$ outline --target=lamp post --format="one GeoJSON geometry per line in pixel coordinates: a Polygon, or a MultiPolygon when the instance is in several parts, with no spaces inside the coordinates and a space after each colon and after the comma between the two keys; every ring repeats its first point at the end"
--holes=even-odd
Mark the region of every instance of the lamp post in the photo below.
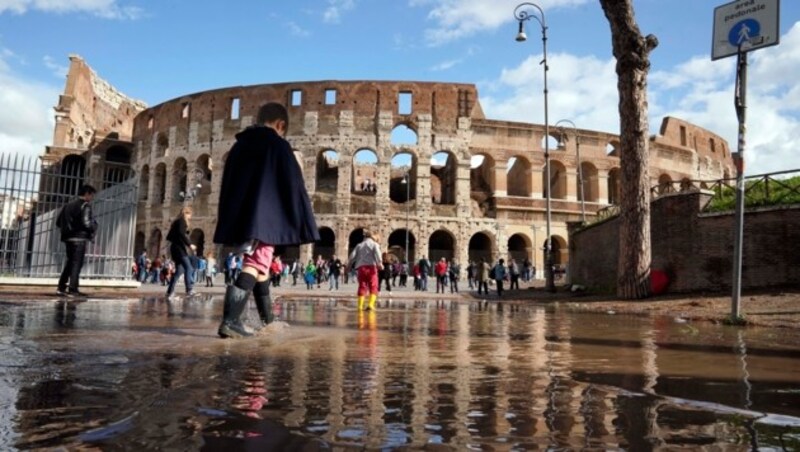
{"type": "Polygon", "coordinates": [[[405,259],[406,263],[410,263],[409,254],[409,216],[410,194],[410,187],[409,172],[406,173],[401,183],[405,185],[407,189],[406,206],[406,217],[405,240],[405,259]]]}
{"type": "Polygon", "coordinates": [[[536,225],[532,225],[533,237],[533,260],[532,264],[535,269],[537,258],[536,260],[537,255],[538,245],[537,232],[540,228],[540,227],[536,225]]]}
{"type": "Polygon", "coordinates": [[[561,119],[555,123],[555,126],[559,128],[559,133],[560,139],[563,139],[563,144],[569,140],[563,126],[558,126],[563,123],[570,125],[573,129],[575,135],[576,145],[576,150],[578,173],[578,184],[581,208],[581,219],[582,223],[586,223],[585,200],[584,183],[580,153],[580,141],[577,128],[571,120],[565,119],[561,119]]]}
{"type": "Polygon", "coordinates": [[[516,42],[523,42],[527,40],[524,28],[524,22],[533,19],[539,23],[541,28],[543,52],[543,58],[540,63],[543,67],[544,120],[545,124],[545,177],[547,185],[546,198],[546,232],[547,236],[545,242],[545,267],[546,289],[550,292],[555,292],[554,278],[552,265],[553,261],[551,241],[551,202],[549,140],[548,93],[547,76],[548,69],[547,58],[547,29],[544,12],[540,6],[530,2],[525,2],[518,5],[514,10],[514,16],[519,24],[518,33],[516,37],[516,42]],[[537,10],[532,12],[524,8],[531,7],[537,10]]]}

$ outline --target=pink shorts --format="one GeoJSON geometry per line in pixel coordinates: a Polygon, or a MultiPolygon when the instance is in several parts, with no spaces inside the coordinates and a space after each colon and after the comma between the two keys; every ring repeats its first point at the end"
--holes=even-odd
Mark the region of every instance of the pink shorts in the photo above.
{"type": "Polygon", "coordinates": [[[274,246],[268,245],[258,242],[253,251],[249,254],[244,254],[242,263],[242,267],[251,267],[256,269],[261,274],[269,275],[269,270],[272,262],[274,251],[274,246]]]}
{"type": "Polygon", "coordinates": [[[357,295],[360,296],[364,296],[368,294],[378,294],[378,278],[377,267],[370,265],[366,266],[362,266],[357,269],[358,290],[357,295]]]}

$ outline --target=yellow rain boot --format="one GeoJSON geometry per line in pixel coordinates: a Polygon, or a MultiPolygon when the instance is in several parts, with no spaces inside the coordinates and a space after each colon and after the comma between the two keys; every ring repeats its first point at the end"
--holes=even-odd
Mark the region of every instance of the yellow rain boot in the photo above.
{"type": "Polygon", "coordinates": [[[374,311],[376,309],[376,305],[377,295],[375,294],[371,294],[369,298],[369,301],[368,310],[374,311]]]}
{"type": "Polygon", "coordinates": [[[358,298],[358,310],[360,311],[364,310],[364,304],[365,298],[363,295],[359,295],[358,298]]]}

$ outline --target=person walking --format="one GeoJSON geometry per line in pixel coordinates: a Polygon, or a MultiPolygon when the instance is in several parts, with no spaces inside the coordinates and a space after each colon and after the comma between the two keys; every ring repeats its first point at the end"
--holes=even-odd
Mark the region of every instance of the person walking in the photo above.
{"type": "Polygon", "coordinates": [[[329,270],[329,290],[339,290],[339,281],[341,276],[342,264],[341,260],[334,255],[331,259],[328,266],[329,270]]]}
{"type": "Polygon", "coordinates": [[[400,286],[403,287],[407,287],[407,284],[409,269],[408,261],[404,260],[400,265],[400,272],[399,270],[400,278],[400,286]]]}
{"type": "Polygon", "coordinates": [[[364,240],[356,246],[349,257],[352,267],[356,269],[357,273],[358,286],[357,293],[358,311],[364,310],[365,298],[369,294],[367,310],[375,310],[379,288],[378,273],[382,268],[382,255],[380,246],[377,242],[379,236],[375,233],[365,230],[364,233],[364,240]]]}
{"type": "Polygon", "coordinates": [[[427,291],[428,276],[432,270],[430,261],[424,256],[419,260],[420,282],[420,291],[427,291]]]}
{"type": "Polygon", "coordinates": [[[382,255],[382,270],[380,271],[379,290],[382,284],[384,280],[386,284],[386,291],[391,293],[392,289],[391,281],[392,277],[392,268],[391,257],[390,253],[383,252],[382,255]]]}
{"type": "Polygon", "coordinates": [[[235,247],[244,253],[241,273],[226,290],[222,320],[217,333],[221,338],[239,338],[252,335],[243,327],[242,318],[249,295],[252,290],[262,326],[271,323],[274,318],[268,276],[275,245],[299,245],[319,241],[320,237],[301,169],[291,146],[284,138],[289,126],[289,116],[285,107],[277,103],[268,103],[259,108],[254,124],[236,135],[236,142],[229,151],[224,168],[219,198],[217,227],[214,236],[214,243],[235,247]]]}
{"type": "Polygon", "coordinates": [[[484,258],[480,258],[480,260],[477,266],[476,275],[476,281],[478,289],[478,296],[483,292],[484,295],[488,295],[488,282],[490,269],[490,265],[489,265],[484,258]]]}
{"type": "Polygon", "coordinates": [[[312,259],[310,259],[307,264],[304,271],[304,280],[307,286],[307,290],[313,289],[313,286],[316,281],[317,277],[317,268],[312,259]]]}
{"type": "Polygon", "coordinates": [[[516,259],[511,259],[508,265],[508,272],[510,277],[510,281],[509,290],[515,290],[513,289],[519,290],[519,280],[521,275],[519,267],[515,260],[516,259]]]}
{"type": "Polygon", "coordinates": [[[175,220],[173,220],[166,238],[170,243],[170,250],[171,258],[175,265],[175,272],[169,282],[167,289],[166,295],[168,299],[173,299],[174,296],[175,286],[181,275],[184,275],[186,294],[188,296],[194,296],[193,286],[194,282],[194,269],[191,263],[190,254],[197,248],[191,242],[188,233],[189,225],[192,214],[192,207],[184,206],[179,212],[175,220]]]}
{"type": "Polygon", "coordinates": [[[440,293],[441,288],[441,293],[445,293],[447,272],[447,263],[445,257],[441,257],[434,267],[434,271],[436,279],[436,293],[440,293]]]}
{"type": "Polygon", "coordinates": [[[460,266],[456,260],[452,260],[448,268],[449,273],[450,287],[450,293],[459,293],[458,283],[460,276],[460,266]]]}
{"type": "Polygon", "coordinates": [[[468,289],[473,289],[475,285],[475,274],[476,266],[474,261],[470,260],[467,265],[466,270],[468,282],[468,289]]]}
{"type": "Polygon", "coordinates": [[[504,290],[503,285],[507,275],[507,273],[504,259],[500,258],[496,265],[492,268],[491,273],[491,277],[495,280],[497,291],[498,297],[501,298],[504,290]]]}
{"type": "Polygon", "coordinates": [[[143,250],[139,256],[136,261],[137,265],[138,274],[137,276],[137,280],[142,283],[146,282],[147,274],[147,262],[148,260],[146,251],[143,250]]]}
{"type": "Polygon", "coordinates": [[[206,285],[206,287],[214,287],[214,279],[216,275],[217,271],[217,263],[215,258],[213,254],[209,253],[207,257],[206,285]]]}
{"type": "Polygon", "coordinates": [[[91,203],[97,190],[90,185],[82,185],[78,192],[78,198],[65,205],[61,210],[56,220],[56,225],[60,230],[61,241],[65,243],[66,251],[66,262],[57,284],[57,294],[61,296],[78,297],[83,297],[87,295],[79,291],[79,280],[86,252],[87,244],[93,240],[97,227],[97,223],[93,216],[91,203]]]}
{"type": "Polygon", "coordinates": [[[303,266],[299,259],[294,259],[291,269],[291,273],[293,280],[292,286],[296,286],[298,278],[303,274],[303,266]]]}

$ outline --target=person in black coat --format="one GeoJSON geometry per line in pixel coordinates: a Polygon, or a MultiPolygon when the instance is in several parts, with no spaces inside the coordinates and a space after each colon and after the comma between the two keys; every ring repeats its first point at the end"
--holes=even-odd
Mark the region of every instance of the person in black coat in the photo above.
{"type": "Polygon", "coordinates": [[[89,185],[84,185],[79,188],[78,198],[65,205],[60,212],[56,220],[56,226],[60,228],[61,240],[66,245],[66,263],[58,282],[57,294],[63,296],[86,296],[78,290],[79,288],[79,277],[83,265],[88,242],[93,240],[97,225],[92,213],[91,202],[97,190],[89,185]]]}
{"type": "Polygon", "coordinates": [[[319,234],[300,167],[289,143],[284,139],[288,126],[288,114],[285,107],[276,103],[268,103],[259,109],[256,124],[238,133],[225,163],[220,193],[217,226],[214,236],[214,243],[240,248],[245,254],[241,273],[233,284],[226,289],[223,319],[218,331],[219,336],[225,338],[250,336],[241,321],[250,291],[253,291],[262,324],[269,324],[273,319],[268,276],[275,245],[296,245],[314,242],[320,239],[319,234]]]}
{"type": "Polygon", "coordinates": [[[176,284],[182,274],[184,275],[186,291],[187,296],[191,296],[195,295],[193,288],[194,281],[192,276],[194,271],[190,257],[196,246],[192,244],[188,232],[192,211],[191,207],[184,206],[180,211],[177,217],[172,223],[166,238],[170,243],[170,251],[171,257],[175,265],[175,272],[169,283],[166,294],[168,298],[173,296],[176,284]]]}

